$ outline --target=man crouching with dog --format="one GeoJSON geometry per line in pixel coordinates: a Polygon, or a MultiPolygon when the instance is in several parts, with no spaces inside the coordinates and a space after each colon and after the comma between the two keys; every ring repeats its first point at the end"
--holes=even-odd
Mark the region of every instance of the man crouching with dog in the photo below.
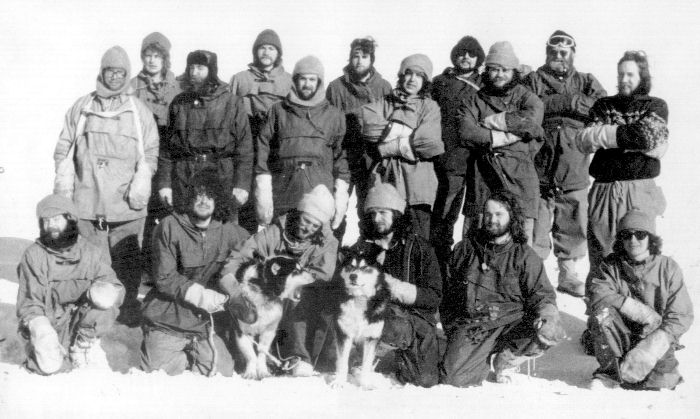
{"type": "Polygon", "coordinates": [[[442,365],[441,382],[460,387],[479,385],[492,373],[491,379],[499,383],[509,383],[523,362],[542,355],[545,351],[565,337],[556,303],[556,295],[547,277],[542,261],[527,243],[523,212],[517,196],[508,191],[497,191],[489,197],[483,207],[483,227],[470,231],[468,238],[456,245],[450,258],[445,285],[445,298],[440,310],[448,341],[442,365]]]}
{"type": "Polygon", "coordinates": [[[383,273],[391,295],[381,336],[380,343],[393,349],[393,360],[380,358],[378,372],[394,372],[398,381],[426,387],[438,384],[438,369],[439,355],[435,316],[442,297],[442,281],[438,261],[433,249],[427,241],[410,229],[410,222],[405,218],[406,201],[392,185],[378,182],[368,192],[364,206],[365,212],[363,231],[364,235],[352,248],[365,254],[376,252],[376,262],[383,273]],[[387,371],[384,365],[393,367],[393,371],[387,371]]]}
{"type": "Polygon", "coordinates": [[[190,184],[185,212],[176,212],[164,218],[156,228],[152,242],[153,272],[155,286],[145,298],[143,312],[143,325],[144,337],[141,348],[141,368],[146,371],[163,370],[169,375],[178,375],[188,369],[203,375],[211,375],[215,369],[215,351],[209,334],[212,327],[210,314],[225,309],[240,319],[250,322],[255,321],[256,314],[253,307],[241,294],[240,289],[229,289],[226,295],[214,289],[220,272],[231,252],[237,250],[250,235],[238,225],[226,222],[229,218],[228,195],[221,186],[215,172],[202,171],[194,175],[190,184]]]}
{"type": "Polygon", "coordinates": [[[279,327],[278,338],[282,358],[294,361],[285,366],[296,377],[310,376],[314,374],[321,352],[332,352],[332,330],[333,320],[329,305],[334,295],[333,285],[330,281],[333,276],[338,252],[338,243],[329,225],[335,213],[334,197],[325,185],[318,185],[309,192],[303,195],[296,208],[277,218],[271,224],[248,239],[238,253],[232,257],[225,267],[219,284],[226,292],[239,286],[236,275],[244,264],[260,257],[265,260],[275,257],[288,257],[296,261],[299,267],[298,272],[294,274],[312,277],[294,282],[305,283],[294,303],[287,305],[279,327]],[[313,345],[318,336],[321,341],[319,345],[313,345]]]}

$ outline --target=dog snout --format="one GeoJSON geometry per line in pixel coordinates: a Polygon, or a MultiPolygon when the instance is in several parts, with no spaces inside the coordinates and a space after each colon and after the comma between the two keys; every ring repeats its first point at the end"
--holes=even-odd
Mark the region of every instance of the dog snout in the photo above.
{"type": "Polygon", "coordinates": [[[357,281],[358,275],[354,273],[353,273],[349,275],[349,279],[351,284],[356,285],[357,281]]]}

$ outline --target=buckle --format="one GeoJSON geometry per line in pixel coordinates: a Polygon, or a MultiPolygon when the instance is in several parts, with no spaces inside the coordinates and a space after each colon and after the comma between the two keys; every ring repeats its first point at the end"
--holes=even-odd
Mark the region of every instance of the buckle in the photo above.
{"type": "Polygon", "coordinates": [[[95,227],[99,230],[102,231],[106,231],[108,228],[108,224],[107,224],[105,216],[99,214],[94,222],[95,227]]]}

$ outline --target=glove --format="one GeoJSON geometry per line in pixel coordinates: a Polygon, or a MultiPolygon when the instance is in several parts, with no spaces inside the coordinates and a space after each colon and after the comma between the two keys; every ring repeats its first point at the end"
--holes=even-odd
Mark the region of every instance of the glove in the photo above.
{"type": "Polygon", "coordinates": [[[312,283],[316,280],[311,273],[305,270],[294,272],[288,275],[285,284],[285,288],[280,297],[282,299],[289,299],[293,301],[298,301],[299,288],[312,283]]]}
{"type": "Polygon", "coordinates": [[[121,296],[123,287],[119,285],[101,281],[95,281],[90,287],[87,292],[87,297],[93,304],[93,305],[99,309],[105,310],[111,308],[117,303],[121,296]]]}
{"type": "Polygon", "coordinates": [[[223,310],[223,306],[226,302],[228,297],[220,293],[213,290],[204,288],[203,286],[197,283],[193,283],[187,290],[184,297],[185,301],[209,313],[212,313],[223,310]]]}
{"type": "Polygon", "coordinates": [[[624,382],[635,383],[642,381],[651,371],[668,350],[671,344],[671,337],[663,330],[658,329],[640,341],[636,346],[626,354],[624,359],[620,366],[620,377],[624,382]]]}
{"type": "Polygon", "coordinates": [[[335,210],[334,215],[331,221],[331,227],[334,231],[340,226],[344,218],[348,208],[349,198],[349,187],[348,183],[341,179],[336,179],[334,183],[335,189],[334,193],[335,203],[335,210]]]}
{"type": "Polygon", "coordinates": [[[653,112],[630,125],[623,127],[623,131],[618,131],[619,136],[617,140],[620,148],[632,150],[648,151],[668,142],[668,130],[666,121],[655,113],[653,112]],[[632,131],[627,135],[623,134],[632,131]]]}
{"type": "Polygon", "coordinates": [[[38,316],[28,322],[27,326],[30,333],[30,341],[32,345],[35,359],[40,370],[46,374],[52,374],[59,371],[63,363],[65,351],[59,340],[57,333],[46,316],[38,316]]]}
{"type": "Polygon", "coordinates": [[[578,149],[583,153],[594,153],[599,149],[609,149],[618,147],[617,140],[617,133],[618,125],[600,124],[595,124],[579,131],[576,135],[575,142],[578,149]]]}
{"type": "Polygon", "coordinates": [[[249,196],[249,192],[243,189],[234,187],[232,191],[232,194],[237,205],[241,206],[245,204],[247,201],[249,196]]]}
{"type": "Polygon", "coordinates": [[[491,130],[492,140],[492,148],[497,148],[509,145],[521,140],[521,138],[511,133],[502,131],[495,130],[491,130]]]}
{"type": "Polygon", "coordinates": [[[542,138],[544,136],[544,132],[541,126],[530,119],[521,115],[519,112],[505,112],[506,131],[521,137],[524,141],[528,141],[532,139],[542,138]]]}
{"type": "Polygon", "coordinates": [[[413,132],[411,128],[404,124],[397,122],[391,122],[389,130],[385,138],[378,146],[378,151],[381,157],[402,157],[407,160],[412,161],[416,160],[410,141],[410,137],[413,132]]]}
{"type": "MultiPolygon", "coordinates": [[[[258,318],[256,308],[252,302],[247,297],[243,295],[242,290],[238,282],[235,278],[229,278],[229,284],[236,285],[226,292],[230,292],[229,298],[224,307],[224,308],[234,320],[234,321],[239,320],[245,323],[251,324],[256,322],[258,318]]],[[[233,274],[229,273],[230,276],[233,277],[233,274]]]]}
{"type": "Polygon", "coordinates": [[[127,192],[127,200],[130,208],[134,210],[140,210],[146,207],[150,198],[151,192],[151,182],[152,174],[145,162],[138,162],[137,169],[129,185],[127,192]]]}
{"type": "Polygon", "coordinates": [[[621,314],[631,321],[644,325],[641,336],[643,338],[647,336],[661,325],[662,319],[660,315],[653,309],[647,305],[631,297],[626,297],[623,303],[619,310],[621,314]]]}
{"type": "Polygon", "coordinates": [[[563,327],[557,307],[551,304],[545,304],[540,310],[538,318],[535,321],[533,326],[537,332],[537,338],[542,344],[548,347],[555,346],[557,343],[566,338],[566,332],[563,327]]]}
{"type": "Polygon", "coordinates": [[[415,285],[408,282],[402,281],[388,274],[385,274],[385,281],[387,282],[392,298],[401,303],[407,305],[412,305],[415,303],[417,296],[417,288],[415,285]]]}
{"type": "Polygon", "coordinates": [[[269,225],[272,221],[274,207],[272,193],[272,176],[269,174],[260,174],[255,177],[255,191],[254,195],[255,199],[256,214],[259,225],[269,225]]]}
{"type": "Polygon", "coordinates": [[[161,188],[158,192],[159,196],[161,200],[166,206],[171,207],[173,206],[172,189],[170,188],[161,188]]]}

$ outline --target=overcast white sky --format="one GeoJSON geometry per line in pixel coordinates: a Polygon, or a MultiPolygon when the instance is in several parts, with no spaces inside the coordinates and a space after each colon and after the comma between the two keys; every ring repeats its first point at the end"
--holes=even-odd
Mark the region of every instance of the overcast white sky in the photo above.
{"type": "Polygon", "coordinates": [[[694,214],[698,199],[696,129],[700,88],[696,81],[700,52],[698,22],[700,7],[694,1],[463,1],[293,1],[140,1],[128,0],[100,1],[25,1],[3,0],[0,7],[0,166],[5,170],[0,176],[0,235],[32,238],[36,236],[35,203],[51,190],[53,178],[52,152],[66,111],[78,97],[92,91],[102,53],[112,45],[122,45],[130,54],[133,75],[140,69],[139,50],[143,36],[158,29],[171,39],[173,71],[181,74],[188,51],[206,48],[219,54],[219,75],[225,81],[251,61],[251,44],[261,29],[274,28],[281,36],[286,67],[290,72],[296,60],[307,54],[317,55],[325,65],[327,82],[339,75],[346,62],[349,43],[355,37],[371,34],[379,42],[376,67],[392,84],[401,58],[421,51],[432,59],[436,75],[449,65],[449,51],[461,36],[469,34],[477,37],[486,51],[494,41],[510,40],[521,61],[535,68],[544,62],[544,43],[554,29],[562,29],[573,35],[578,42],[577,69],[593,73],[611,94],[615,92],[616,62],[626,49],[644,49],[650,57],[654,86],[651,94],[664,98],[670,105],[671,150],[664,160],[660,181],[670,202],[665,221],[667,231],[689,239],[697,228],[689,229],[685,222],[694,214]]]}

